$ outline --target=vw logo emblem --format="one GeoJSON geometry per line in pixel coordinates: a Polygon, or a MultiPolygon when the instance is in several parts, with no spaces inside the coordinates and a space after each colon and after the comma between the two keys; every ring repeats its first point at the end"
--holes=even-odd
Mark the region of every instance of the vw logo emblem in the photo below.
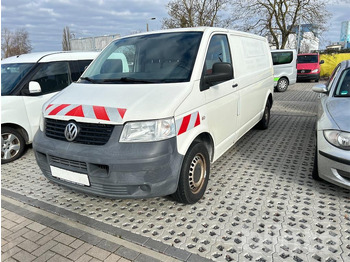
{"type": "Polygon", "coordinates": [[[305,70],[301,70],[301,73],[305,73],[305,70]]]}
{"type": "Polygon", "coordinates": [[[64,132],[65,138],[69,141],[73,141],[77,136],[78,132],[78,128],[76,124],[71,122],[72,123],[67,124],[67,125],[64,132]]]}

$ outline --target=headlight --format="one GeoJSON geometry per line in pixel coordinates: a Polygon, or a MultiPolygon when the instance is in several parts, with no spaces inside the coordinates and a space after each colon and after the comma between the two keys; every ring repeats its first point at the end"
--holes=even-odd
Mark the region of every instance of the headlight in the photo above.
{"type": "Polygon", "coordinates": [[[41,112],[39,123],[40,132],[41,130],[43,133],[44,129],[44,114],[45,113],[41,112]]]}
{"type": "Polygon", "coordinates": [[[350,133],[337,130],[326,130],[322,133],[324,133],[324,136],[329,143],[339,148],[346,150],[350,150],[350,133]]]}
{"type": "Polygon", "coordinates": [[[318,73],[319,71],[319,69],[315,69],[310,72],[312,73],[318,73]]]}
{"type": "Polygon", "coordinates": [[[120,142],[148,142],[164,140],[175,136],[175,123],[173,118],[165,119],[150,121],[130,122],[125,124],[120,138],[120,142]]]}

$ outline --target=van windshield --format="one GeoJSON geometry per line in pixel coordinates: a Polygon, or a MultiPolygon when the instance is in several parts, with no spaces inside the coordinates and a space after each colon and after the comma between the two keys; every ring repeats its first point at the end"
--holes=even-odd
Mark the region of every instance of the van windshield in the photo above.
{"type": "Polygon", "coordinates": [[[14,63],[12,64],[2,64],[1,67],[1,95],[10,95],[17,85],[27,74],[35,64],[31,63],[14,63]]]}
{"type": "Polygon", "coordinates": [[[95,59],[79,80],[82,83],[124,83],[163,83],[186,82],[190,80],[193,68],[202,36],[202,32],[182,32],[180,33],[164,33],[145,35],[130,37],[114,41],[95,59]]]}
{"type": "Polygon", "coordinates": [[[297,63],[318,63],[318,56],[316,55],[298,55],[297,59],[297,63]]]}

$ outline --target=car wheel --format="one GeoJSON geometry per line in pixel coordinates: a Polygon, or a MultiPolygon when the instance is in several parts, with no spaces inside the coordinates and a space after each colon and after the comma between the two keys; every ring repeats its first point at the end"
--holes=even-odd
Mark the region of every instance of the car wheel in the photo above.
{"type": "Polygon", "coordinates": [[[259,123],[257,124],[258,128],[264,130],[268,128],[270,119],[270,103],[271,102],[267,101],[263,115],[263,116],[259,123]]]}
{"type": "Polygon", "coordinates": [[[191,204],[195,203],[200,200],[203,196],[205,192],[208,182],[209,178],[210,166],[209,155],[207,149],[203,143],[199,142],[192,144],[190,148],[186,154],[181,169],[177,190],[172,196],[176,201],[187,204],[191,204]]]}
{"type": "Polygon", "coordinates": [[[320,176],[319,178],[318,167],[318,153],[317,146],[315,146],[314,161],[313,165],[312,178],[315,180],[321,180],[320,176]]]}
{"type": "Polygon", "coordinates": [[[276,88],[277,91],[279,92],[283,92],[287,90],[289,82],[288,81],[286,78],[280,78],[278,81],[276,88]]]}
{"type": "Polygon", "coordinates": [[[22,135],[15,129],[8,127],[3,127],[1,133],[1,142],[2,146],[1,155],[1,163],[3,164],[11,162],[17,159],[23,155],[25,147],[25,141],[22,135]]]}

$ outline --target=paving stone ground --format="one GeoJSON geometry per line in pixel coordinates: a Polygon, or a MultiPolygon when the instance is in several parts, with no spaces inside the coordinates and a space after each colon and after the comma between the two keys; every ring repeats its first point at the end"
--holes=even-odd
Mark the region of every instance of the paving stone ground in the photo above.
{"type": "MultiPolygon", "coordinates": [[[[350,196],[349,191],[326,182],[313,181],[311,177],[314,153],[314,133],[317,105],[317,95],[311,91],[312,83],[297,83],[283,93],[275,93],[275,97],[269,129],[264,131],[254,129],[250,131],[215,163],[211,166],[211,175],[205,197],[194,205],[185,205],[177,203],[167,197],[133,200],[108,199],[76,192],[48,181],[41,173],[35,162],[33,153],[30,148],[22,159],[2,166],[2,195],[39,208],[110,234],[144,247],[183,261],[302,261],[317,262],[350,261],[350,196]]],[[[34,256],[38,244],[34,241],[41,233],[26,227],[16,239],[20,242],[13,246],[19,255],[28,254],[34,256]]],[[[48,255],[67,257],[75,251],[71,244],[58,242],[56,238],[57,244],[47,250],[48,255]]],[[[127,248],[113,254],[123,257],[126,253],[132,261],[135,254],[127,248]]],[[[94,248],[80,258],[106,259],[102,257],[93,257],[94,248]]],[[[10,228],[17,226],[14,221],[7,219],[2,213],[2,218],[10,228]]],[[[90,239],[88,235],[77,236],[75,240],[86,241],[90,239]]],[[[8,228],[4,228],[5,234],[14,235],[8,228]]]]}

